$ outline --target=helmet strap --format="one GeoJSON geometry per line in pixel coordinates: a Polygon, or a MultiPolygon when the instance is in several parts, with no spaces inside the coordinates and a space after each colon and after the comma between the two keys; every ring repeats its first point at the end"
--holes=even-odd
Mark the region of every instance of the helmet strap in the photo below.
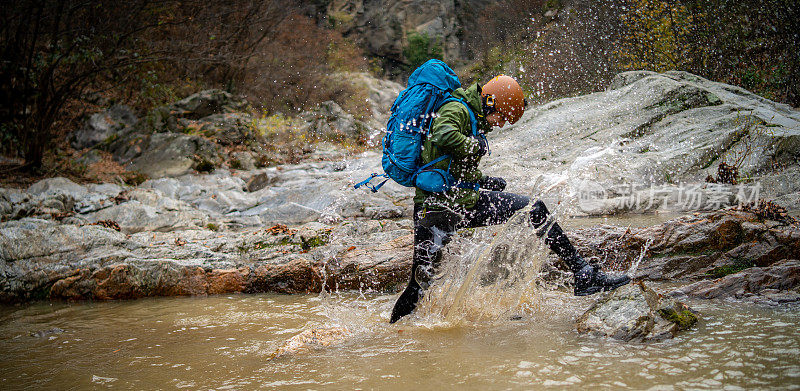
{"type": "Polygon", "coordinates": [[[495,105],[496,103],[494,95],[484,95],[482,101],[482,107],[484,115],[484,116],[488,116],[496,111],[496,107],[495,105]]]}

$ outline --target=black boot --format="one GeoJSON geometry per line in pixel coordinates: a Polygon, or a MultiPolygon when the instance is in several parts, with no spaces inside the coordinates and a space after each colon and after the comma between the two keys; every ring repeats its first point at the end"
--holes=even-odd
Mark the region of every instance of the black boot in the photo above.
{"type": "Polygon", "coordinates": [[[412,267],[409,283],[396,302],[390,318],[390,323],[394,323],[403,317],[412,313],[415,309],[419,300],[424,296],[424,292],[432,283],[442,258],[442,249],[450,240],[460,217],[449,212],[441,211],[431,211],[420,213],[419,206],[415,205],[414,218],[415,222],[414,235],[414,244],[412,267]]]}
{"type": "MultiPolygon", "coordinates": [[[[553,221],[546,233],[545,242],[550,248],[555,253],[565,262],[572,272],[574,277],[574,295],[583,296],[615,289],[630,282],[630,277],[624,274],[619,276],[613,277],[607,275],[596,266],[591,265],[578,255],[576,250],[558,224],[553,221]]],[[[539,199],[534,204],[530,213],[530,220],[535,229],[540,229],[537,233],[538,237],[545,236],[544,230],[547,229],[547,221],[550,215],[544,203],[539,199]]]]}
{"type": "Polygon", "coordinates": [[[424,291],[428,289],[435,277],[436,270],[441,258],[441,248],[428,241],[415,246],[411,275],[407,286],[396,302],[390,318],[390,323],[394,323],[402,317],[412,313],[415,309],[419,300],[424,296],[424,291]]]}
{"type": "Polygon", "coordinates": [[[412,268],[412,275],[407,286],[398,299],[395,304],[390,317],[390,323],[394,323],[404,316],[412,313],[415,309],[420,298],[421,298],[423,290],[416,281],[414,275],[414,271],[412,268]]]}

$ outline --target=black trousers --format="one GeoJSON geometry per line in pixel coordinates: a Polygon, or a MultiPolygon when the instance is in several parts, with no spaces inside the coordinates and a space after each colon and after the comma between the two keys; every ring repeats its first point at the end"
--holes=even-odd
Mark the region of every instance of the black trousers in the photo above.
{"type": "Polygon", "coordinates": [[[414,277],[423,289],[427,288],[434,273],[441,259],[441,252],[457,229],[478,227],[501,224],[509,220],[515,212],[527,206],[531,201],[529,197],[507,192],[489,191],[480,191],[478,201],[474,208],[454,210],[434,205],[426,206],[415,204],[414,209],[414,247],[412,272],[414,277]]]}

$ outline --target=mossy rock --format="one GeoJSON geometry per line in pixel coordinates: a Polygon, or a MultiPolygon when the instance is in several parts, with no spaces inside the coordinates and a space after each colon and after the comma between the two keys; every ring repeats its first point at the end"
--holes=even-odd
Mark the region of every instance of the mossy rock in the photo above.
{"type": "Polygon", "coordinates": [[[686,330],[690,328],[698,322],[698,317],[690,310],[684,306],[680,309],[680,305],[678,309],[672,307],[662,308],[658,310],[659,315],[664,319],[675,324],[678,328],[678,330],[686,330]]]}

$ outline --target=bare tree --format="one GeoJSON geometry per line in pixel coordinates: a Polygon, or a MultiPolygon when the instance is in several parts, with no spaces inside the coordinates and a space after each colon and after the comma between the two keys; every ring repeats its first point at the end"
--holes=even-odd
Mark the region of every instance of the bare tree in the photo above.
{"type": "Polygon", "coordinates": [[[165,63],[177,75],[188,75],[216,84],[223,84],[231,88],[243,79],[247,61],[288,13],[289,6],[280,0],[238,0],[226,2],[209,2],[197,0],[134,0],[110,3],[97,1],[67,0],[21,0],[14,2],[5,2],[0,13],[0,138],[3,142],[1,153],[22,155],[28,170],[39,170],[54,133],[54,126],[69,102],[79,100],[90,87],[104,81],[112,85],[125,83],[136,76],[136,71],[144,64],[165,63]]]}

